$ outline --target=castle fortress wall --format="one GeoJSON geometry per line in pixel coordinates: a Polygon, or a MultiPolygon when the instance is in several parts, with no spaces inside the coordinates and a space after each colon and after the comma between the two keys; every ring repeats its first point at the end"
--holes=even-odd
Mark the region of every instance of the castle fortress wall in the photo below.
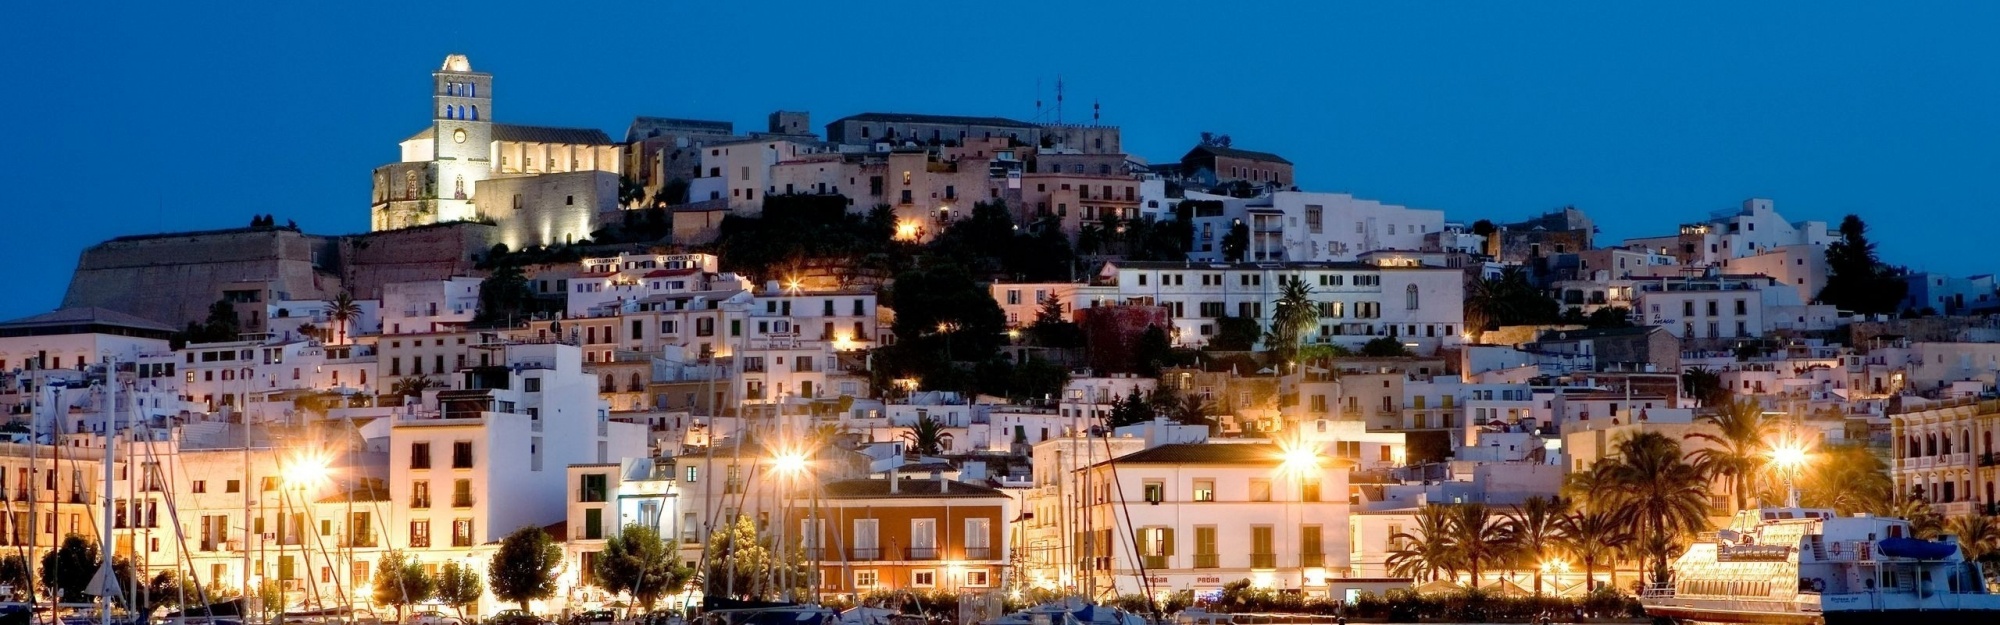
{"type": "Polygon", "coordinates": [[[177,326],[206,318],[208,308],[226,288],[250,288],[266,286],[296,299],[325,298],[342,290],[338,275],[320,270],[317,264],[330,262],[331,240],[287,229],[257,228],[121,237],[87,248],[81,255],[61,307],[103,307],[177,326]]]}

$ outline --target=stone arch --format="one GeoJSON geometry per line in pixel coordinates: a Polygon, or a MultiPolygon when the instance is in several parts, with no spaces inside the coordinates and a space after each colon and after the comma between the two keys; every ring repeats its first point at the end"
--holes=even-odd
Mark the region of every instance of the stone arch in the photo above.
{"type": "Polygon", "coordinates": [[[470,109],[470,115],[469,119],[476,122],[479,118],[479,113],[477,105],[472,105],[470,109]]]}

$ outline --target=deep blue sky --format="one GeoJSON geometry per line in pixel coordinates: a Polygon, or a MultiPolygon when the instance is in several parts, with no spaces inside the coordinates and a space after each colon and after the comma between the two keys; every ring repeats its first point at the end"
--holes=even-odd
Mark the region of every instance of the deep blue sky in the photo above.
{"type": "Polygon", "coordinates": [[[634,114],[726,119],[756,130],[771,109],[810,109],[816,123],[867,110],[1033,117],[1038,78],[1047,101],[1058,73],[1069,84],[1068,120],[1086,120],[1090,101],[1102,101],[1105,122],[1124,126],[1127,150],[1152,160],[1178,157],[1204,129],[1233,135],[1237,146],[1279,152],[1296,162],[1303,187],[1446,211],[1450,218],[1512,220],[1571,203],[1599,220],[1606,240],[1660,233],[1751,196],[1773,197],[1788,218],[1837,220],[1850,211],[1869,219],[1886,260],[1955,273],[1990,272],[2000,156],[2000,4],[1988,2],[1876,3],[1392,3],[1369,7],[1208,3],[722,2],[618,2],[155,3],[32,2],[12,7],[0,31],[0,178],[11,223],[0,235],[16,266],[0,319],[40,312],[56,306],[81,248],[121,234],[242,226],[256,213],[273,213],[318,234],[365,231],[370,168],[397,158],[396,142],[426,123],[430,72],[452,51],[495,75],[496,121],[600,127],[617,137],[634,114]]]}

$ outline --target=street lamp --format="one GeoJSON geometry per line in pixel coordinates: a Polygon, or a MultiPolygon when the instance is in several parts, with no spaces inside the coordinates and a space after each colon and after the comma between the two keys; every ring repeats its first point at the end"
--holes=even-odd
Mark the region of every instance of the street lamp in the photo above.
{"type": "Polygon", "coordinates": [[[1794,440],[1785,440],[1773,445],[1769,453],[1771,467],[1777,471],[1783,479],[1787,493],[1787,507],[1799,507],[1799,494],[1795,482],[1798,473],[1805,465],[1808,459],[1807,449],[1804,445],[1794,440]]]}
{"type": "Polygon", "coordinates": [[[281,470],[282,478],[287,486],[299,490],[306,490],[324,483],[330,478],[330,461],[325,455],[315,451],[305,451],[285,463],[281,470]]]}

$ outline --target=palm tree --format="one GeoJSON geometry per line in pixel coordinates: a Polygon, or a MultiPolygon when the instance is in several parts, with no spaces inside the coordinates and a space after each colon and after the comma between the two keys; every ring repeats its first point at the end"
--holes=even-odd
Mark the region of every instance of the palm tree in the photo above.
{"type": "Polygon", "coordinates": [[[1688,453],[1688,458],[1702,475],[1711,480],[1727,480],[1734,495],[1736,510],[1746,509],[1750,477],[1756,474],[1764,465],[1769,447],[1767,440],[1773,429],[1763,418],[1761,406],[1753,400],[1745,399],[1730,403],[1719,412],[1701,416],[1698,421],[1716,426],[1714,432],[1696,430],[1684,435],[1685,439],[1703,441],[1711,444],[1688,453]]]}
{"type": "Polygon", "coordinates": [[[1384,562],[1391,575],[1429,581],[1437,579],[1438,573],[1443,572],[1455,578],[1458,562],[1450,541],[1451,516],[1447,506],[1429,503],[1416,514],[1414,532],[1398,532],[1389,537],[1395,548],[1390,550],[1384,562]]]}
{"type": "Polygon", "coordinates": [[[1911,524],[1912,531],[1916,538],[1932,539],[1940,535],[1944,528],[1944,519],[1922,496],[1910,496],[1896,502],[1890,510],[1888,516],[1905,519],[1911,524]]]}
{"type": "Polygon", "coordinates": [[[1838,445],[1827,447],[1815,454],[1816,458],[1808,467],[1799,483],[1802,505],[1817,508],[1832,508],[1842,515],[1861,513],[1887,514],[1892,506],[1894,485],[1885,462],[1862,445],[1838,445]]]}
{"type": "Polygon", "coordinates": [[[348,323],[361,315],[361,308],[348,292],[343,291],[336,296],[330,307],[330,315],[339,325],[339,344],[345,344],[348,339],[348,323]]]}
{"type": "Polygon", "coordinates": [[[1504,527],[1504,519],[1496,515],[1485,504],[1458,504],[1451,507],[1449,531],[1451,550],[1471,575],[1472,587],[1477,588],[1480,582],[1480,573],[1490,565],[1500,565],[1512,552],[1514,548],[1508,541],[1509,536],[1504,527]]]}
{"type": "Polygon", "coordinates": [[[1633,541],[1630,526],[1616,511],[1608,509],[1576,510],[1560,517],[1557,522],[1560,533],[1559,545],[1582,562],[1586,580],[1586,591],[1595,590],[1594,569],[1600,561],[1611,565],[1611,585],[1615,587],[1616,561],[1618,555],[1633,541]]]}
{"type": "Polygon", "coordinates": [[[1513,506],[1506,514],[1502,527],[1505,538],[1503,542],[1515,548],[1524,563],[1533,568],[1534,593],[1538,596],[1542,594],[1543,576],[1540,564],[1546,556],[1559,547],[1562,536],[1561,521],[1568,506],[1561,499],[1532,496],[1521,505],[1513,506]]]}
{"type": "Polygon", "coordinates": [[[1993,518],[1977,514],[1970,514],[1949,518],[1943,525],[1944,532],[1955,536],[1966,561],[1977,560],[2000,549],[2000,524],[1996,524],[1993,518]]]}
{"type": "Polygon", "coordinates": [[[1715,403],[1717,399],[1726,399],[1728,392],[1718,374],[1708,369],[1699,367],[1688,367],[1681,375],[1681,383],[1686,394],[1695,400],[1698,406],[1705,406],[1715,403]]]}
{"type": "Polygon", "coordinates": [[[1606,482],[1601,488],[1605,497],[1634,529],[1641,551],[1652,560],[1653,582],[1660,583],[1669,580],[1668,560],[1678,549],[1681,537],[1708,529],[1709,497],[1707,491],[1708,481],[1700,470],[1683,460],[1680,442],[1657,432],[1639,432],[1618,442],[1614,447],[1616,458],[1602,461],[1610,464],[1602,477],[1606,482]]]}
{"type": "Polygon", "coordinates": [[[1272,327],[1266,337],[1267,345],[1275,351],[1280,361],[1290,361],[1296,356],[1300,342],[1320,319],[1320,307],[1312,298],[1313,289],[1299,276],[1281,277],[1280,294],[1273,306],[1274,311],[1272,327]]]}
{"type": "Polygon", "coordinates": [[[938,455],[942,453],[944,442],[950,436],[945,431],[943,423],[927,415],[918,418],[902,435],[903,440],[909,443],[912,451],[920,455],[938,455]]]}
{"type": "Polygon", "coordinates": [[[434,385],[434,381],[426,375],[417,375],[399,379],[392,385],[391,394],[414,398],[421,397],[423,390],[430,388],[434,385]]]}
{"type": "Polygon", "coordinates": [[[1465,329],[1471,333],[1508,325],[1551,322],[1557,318],[1559,305],[1553,300],[1535,290],[1524,271],[1519,266],[1509,266],[1496,277],[1476,279],[1469,283],[1463,304],[1465,329]]]}

